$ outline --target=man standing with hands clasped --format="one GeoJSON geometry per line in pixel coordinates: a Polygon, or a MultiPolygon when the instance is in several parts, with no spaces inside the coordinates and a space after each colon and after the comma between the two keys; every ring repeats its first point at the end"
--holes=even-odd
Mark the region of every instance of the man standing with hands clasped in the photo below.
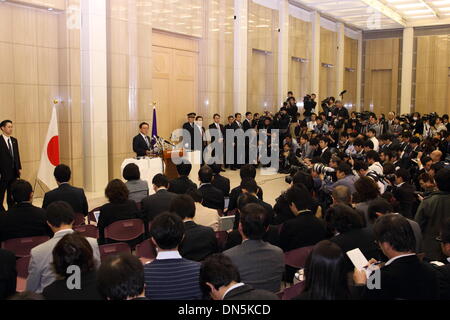
{"type": "Polygon", "coordinates": [[[6,211],[3,205],[5,193],[7,193],[7,203],[9,208],[14,205],[14,200],[12,198],[10,189],[13,182],[20,178],[22,168],[20,158],[18,143],[17,139],[11,136],[13,132],[13,123],[9,120],[5,120],[0,123],[0,127],[2,135],[0,139],[0,201],[1,199],[0,211],[6,211]]]}

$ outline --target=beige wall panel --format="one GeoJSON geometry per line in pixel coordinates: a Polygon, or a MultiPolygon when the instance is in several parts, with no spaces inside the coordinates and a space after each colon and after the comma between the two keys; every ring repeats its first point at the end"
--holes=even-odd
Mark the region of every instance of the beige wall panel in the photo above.
{"type": "Polygon", "coordinates": [[[13,45],[9,43],[6,43],[0,42],[0,83],[13,83],[14,81],[14,63],[11,63],[14,61],[13,56],[13,45]]]}
{"type": "Polygon", "coordinates": [[[28,5],[45,8],[52,8],[60,10],[65,10],[66,6],[66,1],[64,0],[9,0],[10,2],[14,2],[20,4],[28,5]]]}

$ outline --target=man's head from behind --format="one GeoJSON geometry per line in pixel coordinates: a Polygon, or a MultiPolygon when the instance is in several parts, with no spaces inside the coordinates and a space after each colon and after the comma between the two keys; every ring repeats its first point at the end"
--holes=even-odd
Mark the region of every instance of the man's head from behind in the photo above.
{"type": "Polygon", "coordinates": [[[11,187],[11,191],[12,197],[15,203],[20,203],[25,202],[32,201],[33,195],[33,190],[31,185],[28,181],[22,180],[18,180],[13,183],[11,187]]]}
{"type": "Polygon", "coordinates": [[[225,294],[229,287],[238,283],[241,282],[239,271],[236,266],[234,266],[230,258],[222,254],[214,254],[207,258],[203,261],[200,270],[200,285],[205,296],[209,295],[214,300],[223,300],[225,294]]]}
{"type": "Polygon", "coordinates": [[[438,187],[441,192],[450,192],[450,169],[446,168],[445,168],[438,171],[435,177],[435,180],[438,187]]]}
{"type": "Polygon", "coordinates": [[[118,255],[107,257],[102,263],[97,273],[97,280],[99,292],[106,300],[129,300],[135,298],[144,296],[144,289],[145,285],[144,280],[144,270],[142,262],[135,256],[129,253],[120,253],[118,255]]]}
{"type": "Polygon", "coordinates": [[[71,206],[67,203],[62,201],[58,201],[51,204],[47,207],[46,212],[47,223],[54,232],[67,229],[71,229],[74,222],[75,216],[74,212],[71,206]]]}
{"type": "Polygon", "coordinates": [[[196,210],[195,203],[192,197],[188,195],[180,195],[173,199],[171,204],[170,211],[178,215],[182,220],[189,219],[194,219],[196,210]]]}
{"type": "Polygon", "coordinates": [[[370,221],[372,224],[380,217],[387,214],[394,213],[394,210],[392,206],[386,199],[380,198],[381,199],[377,199],[373,200],[368,208],[368,217],[370,221]]]}
{"type": "Polygon", "coordinates": [[[178,174],[182,177],[186,177],[190,175],[192,168],[192,164],[190,163],[186,163],[184,162],[176,166],[178,174]]]}
{"type": "Polygon", "coordinates": [[[265,208],[257,204],[252,203],[247,205],[240,210],[240,216],[239,231],[241,234],[243,239],[254,240],[261,240],[266,232],[269,226],[269,222],[268,215],[265,208]]]}
{"type": "Polygon", "coordinates": [[[61,164],[54,169],[54,177],[58,184],[66,183],[70,181],[71,177],[71,170],[67,165],[61,164]]]}
{"type": "Polygon", "coordinates": [[[447,218],[441,226],[440,235],[438,239],[440,241],[441,245],[442,251],[446,257],[450,257],[450,218],[447,218]]]}
{"type": "Polygon", "coordinates": [[[408,220],[404,217],[398,214],[386,214],[377,219],[373,227],[375,238],[384,254],[390,259],[400,255],[415,253],[416,241],[412,227],[408,220]]]}
{"type": "Polygon", "coordinates": [[[151,233],[153,243],[161,250],[172,251],[176,250],[181,242],[184,236],[184,226],[183,222],[179,216],[173,213],[164,213],[157,216],[152,222],[150,230],[150,235],[151,233]]]}
{"type": "Polygon", "coordinates": [[[245,165],[241,167],[240,172],[240,176],[241,180],[243,180],[247,178],[255,179],[256,177],[256,170],[254,166],[250,165],[245,165]]]}
{"type": "Polygon", "coordinates": [[[347,205],[351,205],[352,201],[352,195],[350,189],[346,186],[341,185],[334,188],[332,192],[332,197],[334,206],[335,205],[342,204],[347,205]]]}
{"type": "Polygon", "coordinates": [[[296,216],[298,215],[300,211],[307,210],[311,210],[313,205],[313,198],[308,190],[305,186],[301,184],[297,184],[287,190],[285,197],[290,208],[292,213],[296,216]]]}
{"type": "Polygon", "coordinates": [[[211,183],[214,175],[213,171],[210,166],[205,165],[200,169],[198,173],[200,182],[203,184],[207,183],[211,183]]]}
{"type": "Polygon", "coordinates": [[[162,174],[159,174],[155,175],[152,181],[153,187],[154,190],[156,191],[162,188],[166,188],[166,190],[169,186],[169,182],[168,178],[164,175],[162,174]]]}

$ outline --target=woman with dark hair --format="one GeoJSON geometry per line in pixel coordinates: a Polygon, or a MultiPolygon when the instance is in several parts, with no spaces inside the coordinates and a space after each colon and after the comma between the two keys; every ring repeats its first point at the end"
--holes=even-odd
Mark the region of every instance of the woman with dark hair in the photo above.
{"type": "Polygon", "coordinates": [[[345,267],[345,257],[343,252],[338,245],[328,240],[324,240],[316,244],[307,260],[304,272],[305,278],[305,287],[303,293],[295,299],[298,300],[347,300],[351,298],[345,267]]]}
{"type": "Polygon", "coordinates": [[[97,289],[96,266],[92,248],[88,241],[83,236],[78,233],[72,233],[64,236],[57,244],[52,252],[53,258],[52,266],[57,277],[55,282],[43,289],[43,295],[46,300],[103,300],[97,289]]]}
{"type": "Polygon", "coordinates": [[[98,224],[99,234],[98,242],[101,244],[107,243],[104,237],[104,229],[111,224],[118,221],[123,220],[136,219],[141,218],[136,202],[132,200],[129,200],[129,191],[126,185],[121,180],[115,179],[108,184],[105,190],[105,195],[109,202],[101,207],[98,224]]]}
{"type": "Polygon", "coordinates": [[[371,204],[375,200],[380,198],[380,193],[379,188],[376,182],[372,178],[368,177],[363,177],[355,182],[355,188],[358,195],[358,199],[359,203],[356,204],[356,208],[357,212],[361,214],[364,219],[366,225],[371,225],[368,217],[368,209],[371,204]]]}
{"type": "Polygon", "coordinates": [[[124,167],[123,174],[123,179],[127,180],[126,185],[129,191],[129,199],[134,201],[139,204],[143,199],[149,195],[149,189],[148,182],[140,179],[140,172],[139,168],[136,164],[131,163],[124,167]]]}
{"type": "MultiPolygon", "coordinates": [[[[325,214],[325,219],[328,229],[333,236],[330,240],[338,245],[342,250],[344,254],[354,249],[359,248],[366,257],[382,258],[382,255],[374,241],[375,241],[372,228],[364,228],[364,222],[362,217],[352,208],[346,205],[340,204],[331,207],[325,214]]],[[[346,271],[349,272],[353,271],[354,267],[348,257],[346,257],[346,271]]]]}

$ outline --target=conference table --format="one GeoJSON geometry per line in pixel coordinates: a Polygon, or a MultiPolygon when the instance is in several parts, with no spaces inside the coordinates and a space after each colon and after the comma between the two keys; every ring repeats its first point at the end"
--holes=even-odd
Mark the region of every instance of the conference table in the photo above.
{"type": "MultiPolygon", "coordinates": [[[[121,166],[121,173],[128,164],[134,163],[138,166],[140,171],[141,179],[148,182],[150,194],[154,194],[152,186],[152,181],[154,176],[158,174],[164,174],[164,163],[162,157],[144,157],[140,158],[132,158],[124,160],[121,166]]],[[[201,166],[201,151],[186,151],[184,158],[188,160],[192,165],[192,169],[191,173],[189,177],[194,183],[199,184],[198,177],[198,172],[201,166]]]]}

